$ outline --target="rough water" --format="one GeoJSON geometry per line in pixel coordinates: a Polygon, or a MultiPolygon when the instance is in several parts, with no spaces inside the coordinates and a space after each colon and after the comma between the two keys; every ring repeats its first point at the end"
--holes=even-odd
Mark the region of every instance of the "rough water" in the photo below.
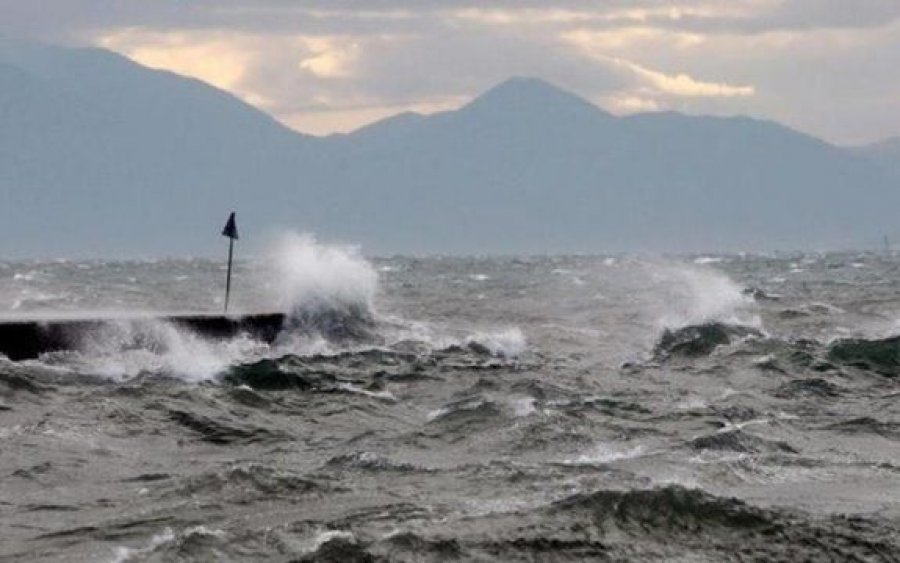
{"type": "Polygon", "coordinates": [[[272,346],[243,338],[213,343],[158,322],[124,320],[134,311],[219,311],[224,267],[206,260],[0,263],[0,310],[6,318],[104,313],[117,318],[79,350],[52,353],[33,361],[0,361],[0,559],[7,561],[643,561],[899,561],[900,553],[900,339],[900,257],[864,254],[680,257],[389,258],[366,261],[353,252],[293,236],[268,258],[240,263],[235,277],[235,306],[242,311],[289,310],[292,319],[272,346]]]}

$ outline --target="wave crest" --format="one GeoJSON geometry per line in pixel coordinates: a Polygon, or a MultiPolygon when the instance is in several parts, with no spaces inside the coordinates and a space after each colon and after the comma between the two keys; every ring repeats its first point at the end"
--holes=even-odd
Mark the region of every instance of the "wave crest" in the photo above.
{"type": "Polygon", "coordinates": [[[371,338],[375,327],[375,299],[378,289],[378,273],[355,247],[319,244],[312,234],[286,233],[277,241],[269,255],[267,273],[272,279],[279,308],[287,314],[282,342],[286,339],[317,334],[329,340],[359,340],[371,338]]]}

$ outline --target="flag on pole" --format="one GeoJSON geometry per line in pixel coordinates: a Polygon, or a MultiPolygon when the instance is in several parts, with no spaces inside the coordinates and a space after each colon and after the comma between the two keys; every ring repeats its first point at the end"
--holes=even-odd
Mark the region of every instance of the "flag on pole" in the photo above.
{"type": "Polygon", "coordinates": [[[229,217],[225,226],[222,232],[223,236],[229,237],[228,264],[226,282],[226,289],[224,305],[224,310],[227,314],[230,295],[232,271],[233,253],[234,241],[239,238],[235,218],[235,212],[232,212],[229,217]]]}
{"type": "Polygon", "coordinates": [[[223,236],[226,236],[232,239],[239,239],[235,218],[235,214],[236,213],[232,212],[229,217],[225,226],[222,233],[223,236]]]}

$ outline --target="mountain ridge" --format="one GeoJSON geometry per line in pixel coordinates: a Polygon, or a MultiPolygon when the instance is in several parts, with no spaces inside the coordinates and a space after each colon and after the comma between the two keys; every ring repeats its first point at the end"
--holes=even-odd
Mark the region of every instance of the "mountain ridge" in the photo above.
{"type": "Polygon", "coordinates": [[[871,162],[891,178],[896,184],[900,185],[900,136],[888,138],[877,142],[861,146],[851,147],[849,151],[871,162]]]}
{"type": "MultiPolygon", "coordinates": [[[[12,98],[13,88],[0,90],[0,119],[7,125],[0,135],[0,193],[16,204],[0,212],[0,256],[51,253],[77,255],[87,248],[106,254],[165,254],[168,247],[201,254],[217,247],[218,221],[235,209],[251,233],[279,226],[315,231],[328,238],[357,242],[375,253],[506,253],[722,250],[841,247],[885,231],[900,202],[882,168],[863,156],[770,121],[746,117],[691,116],[671,111],[616,117],[580,97],[537,78],[512,77],[457,109],[426,115],[404,112],[343,135],[315,137],[294,132],[229,94],[190,78],[144,68],[106,51],[52,48],[37,56],[19,55],[18,65],[38,77],[34,82],[0,67],[0,80],[13,81],[34,94],[12,98]],[[88,67],[101,74],[95,80],[76,85],[88,67]],[[64,94],[81,91],[82,108],[64,94]]],[[[1,65],[12,57],[0,49],[1,65]]]]}

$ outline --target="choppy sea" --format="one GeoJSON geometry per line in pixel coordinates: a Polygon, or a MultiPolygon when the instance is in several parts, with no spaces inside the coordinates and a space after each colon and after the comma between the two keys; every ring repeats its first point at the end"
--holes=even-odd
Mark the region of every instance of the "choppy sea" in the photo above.
{"type": "Polygon", "coordinates": [[[899,561],[900,548],[900,256],[866,253],[693,256],[562,256],[490,258],[364,258],[352,249],[319,244],[308,237],[289,237],[273,254],[237,263],[232,300],[233,312],[285,311],[292,320],[273,344],[243,336],[216,342],[145,316],[149,312],[217,312],[223,307],[224,264],[209,260],[0,262],[0,319],[108,316],[110,327],[81,347],[19,362],[0,357],[0,560],[9,561],[746,561],[899,561]]]}

